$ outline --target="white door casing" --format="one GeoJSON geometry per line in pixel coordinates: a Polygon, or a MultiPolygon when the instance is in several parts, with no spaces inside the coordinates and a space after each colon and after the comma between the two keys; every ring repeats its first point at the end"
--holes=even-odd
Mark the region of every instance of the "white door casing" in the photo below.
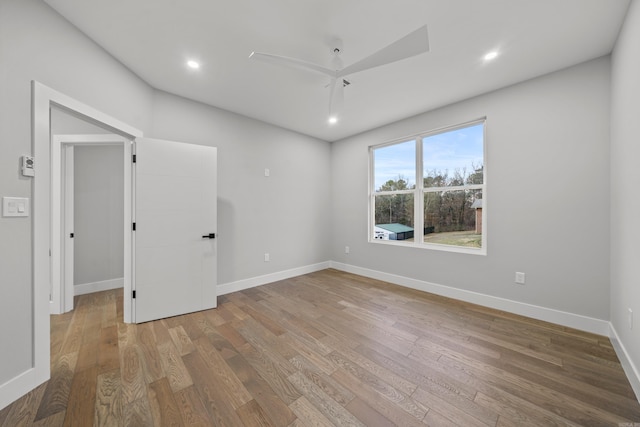
{"type": "Polygon", "coordinates": [[[61,288],[64,289],[63,304],[65,312],[73,309],[74,285],[74,266],[75,262],[74,251],[75,247],[74,234],[74,208],[75,204],[74,197],[74,178],[75,174],[74,169],[74,145],[69,145],[65,144],[63,147],[63,162],[62,169],[64,172],[62,197],[63,203],[63,229],[62,234],[63,238],[62,259],[62,281],[61,288]]]}
{"type": "Polygon", "coordinates": [[[135,322],[138,323],[216,307],[217,255],[217,245],[215,237],[217,230],[217,149],[212,147],[143,138],[137,138],[135,142],[134,191],[134,256],[135,322]]]}

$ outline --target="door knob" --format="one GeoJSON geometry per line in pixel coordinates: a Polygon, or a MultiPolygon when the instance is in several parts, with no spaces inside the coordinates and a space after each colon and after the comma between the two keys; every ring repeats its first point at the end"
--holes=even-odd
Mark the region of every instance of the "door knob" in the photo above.
{"type": "Polygon", "coordinates": [[[202,238],[214,239],[216,237],[215,234],[216,233],[210,233],[207,235],[203,235],[202,238]]]}

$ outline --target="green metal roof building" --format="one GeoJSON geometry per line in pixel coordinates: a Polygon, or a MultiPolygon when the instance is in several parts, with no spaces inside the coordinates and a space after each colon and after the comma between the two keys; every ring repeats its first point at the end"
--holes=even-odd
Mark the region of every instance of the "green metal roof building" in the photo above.
{"type": "Polygon", "coordinates": [[[402,224],[396,223],[390,224],[375,224],[376,237],[385,240],[404,240],[409,239],[414,237],[414,228],[402,224]]]}

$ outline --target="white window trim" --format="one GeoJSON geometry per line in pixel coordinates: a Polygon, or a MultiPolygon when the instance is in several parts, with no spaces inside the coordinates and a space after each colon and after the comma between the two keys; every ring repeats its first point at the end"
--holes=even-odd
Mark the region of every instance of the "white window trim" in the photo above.
{"type": "Polygon", "coordinates": [[[455,125],[440,128],[416,134],[375,145],[369,146],[369,179],[368,186],[369,190],[368,199],[369,214],[368,219],[368,242],[376,244],[405,247],[487,256],[487,237],[488,233],[487,214],[488,210],[487,195],[487,117],[473,120],[455,125]],[[436,192],[443,191],[443,187],[424,188],[423,169],[423,139],[431,136],[483,123],[483,184],[477,184],[466,186],[445,187],[447,191],[482,189],[482,224],[481,247],[476,248],[430,243],[426,243],[421,239],[416,239],[412,242],[375,239],[375,196],[409,194],[420,195],[414,198],[414,229],[420,228],[415,225],[420,222],[424,223],[423,215],[424,209],[424,194],[428,192],[436,192]],[[411,190],[387,191],[375,192],[375,175],[374,150],[412,140],[416,140],[416,188],[411,190]]]}

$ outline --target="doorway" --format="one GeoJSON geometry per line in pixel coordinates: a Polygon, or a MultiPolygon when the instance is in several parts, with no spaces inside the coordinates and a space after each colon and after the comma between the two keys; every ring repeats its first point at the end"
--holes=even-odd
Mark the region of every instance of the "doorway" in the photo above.
{"type": "Polygon", "coordinates": [[[5,406],[49,379],[50,375],[50,291],[51,209],[51,170],[50,155],[51,133],[51,108],[59,108],[84,121],[101,127],[110,133],[114,133],[130,138],[142,136],[141,131],[36,81],[32,81],[32,155],[35,159],[35,176],[32,182],[32,205],[31,234],[33,251],[32,256],[32,285],[31,289],[32,303],[29,319],[31,333],[28,339],[32,356],[30,367],[19,375],[0,385],[0,407],[5,406]]]}
{"type": "Polygon", "coordinates": [[[135,148],[130,144],[124,144],[125,152],[133,162],[133,167],[124,167],[131,175],[130,194],[125,193],[125,200],[131,200],[136,209],[132,216],[132,232],[126,233],[125,248],[136,248],[129,256],[125,256],[125,276],[123,306],[124,322],[143,321],[180,314],[166,311],[151,314],[150,318],[136,319],[133,309],[144,300],[156,297],[160,290],[165,307],[171,307],[176,300],[185,296],[198,303],[185,309],[195,311],[216,307],[217,245],[217,193],[216,186],[217,150],[213,147],[141,138],[142,132],[70,97],[33,80],[32,85],[32,121],[33,155],[36,160],[36,173],[33,182],[33,214],[32,225],[33,247],[33,288],[32,335],[33,363],[31,368],[9,383],[0,385],[0,397],[10,401],[24,394],[50,378],[50,290],[52,253],[60,247],[52,244],[52,191],[51,156],[62,151],[51,150],[51,110],[58,108],[79,119],[135,142],[135,148]],[[192,292],[184,292],[179,285],[186,281],[170,281],[169,275],[162,277],[165,286],[159,289],[154,286],[159,264],[172,275],[185,277],[197,263],[200,267],[200,286],[192,292]],[[160,206],[172,211],[175,206],[185,213],[203,212],[193,218],[199,222],[181,221],[176,224],[197,224],[188,234],[165,233],[166,229],[179,230],[178,226],[165,227],[163,221],[173,213],[157,214],[160,206]],[[175,203],[184,192],[182,188],[187,188],[194,197],[175,203]],[[157,175],[167,178],[166,185],[158,186],[157,175]],[[138,285],[146,290],[137,296],[132,290],[138,285]],[[165,238],[171,238],[171,245],[165,245],[165,238]],[[190,259],[191,264],[179,262],[186,258],[190,259]],[[200,257],[201,262],[192,261],[194,256],[200,257]],[[174,250],[175,256],[163,256],[174,250]],[[189,241],[189,245],[182,245],[180,240],[189,241]],[[162,161],[169,161],[171,166],[167,167],[162,161]],[[176,191],[165,196],[166,190],[176,191]],[[133,150],[138,158],[131,156],[133,150]],[[7,395],[1,395],[7,389],[7,395]]]}
{"type": "Polygon", "coordinates": [[[52,246],[51,259],[51,314],[59,314],[73,310],[73,295],[130,286],[131,270],[131,231],[125,224],[131,224],[131,141],[118,135],[108,134],[75,135],[53,135],[51,143],[52,194],[51,199],[52,218],[51,237],[52,246]],[[74,186],[76,172],[81,179],[74,186]],[[81,216],[75,218],[76,210],[81,216]]]}

